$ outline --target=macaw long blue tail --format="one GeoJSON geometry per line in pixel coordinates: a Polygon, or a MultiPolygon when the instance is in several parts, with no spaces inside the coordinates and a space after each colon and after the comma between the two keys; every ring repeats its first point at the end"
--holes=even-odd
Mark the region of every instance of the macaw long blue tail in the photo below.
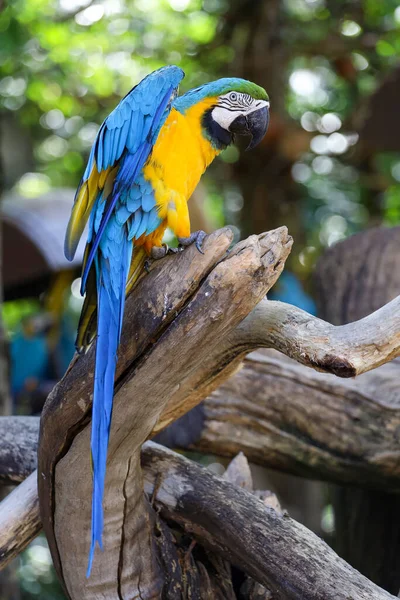
{"type": "Polygon", "coordinates": [[[95,261],[98,301],[98,333],[97,337],[91,439],[91,450],[93,474],[91,541],[87,573],[90,577],[96,543],[103,549],[102,544],[103,520],[103,502],[108,444],[112,414],[114,382],[117,358],[117,351],[121,333],[125,300],[125,289],[132,252],[132,243],[124,236],[118,262],[107,259],[100,255],[95,261]]]}

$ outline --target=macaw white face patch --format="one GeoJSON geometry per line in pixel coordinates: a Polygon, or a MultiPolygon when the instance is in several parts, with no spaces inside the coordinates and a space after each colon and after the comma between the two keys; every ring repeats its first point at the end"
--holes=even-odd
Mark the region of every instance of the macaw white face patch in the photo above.
{"type": "Polygon", "coordinates": [[[255,111],[264,107],[269,107],[269,102],[264,100],[257,100],[253,98],[248,94],[236,92],[230,92],[219,97],[218,105],[213,109],[211,113],[213,120],[217,122],[224,129],[229,130],[230,125],[237,117],[241,115],[245,116],[255,111]]]}

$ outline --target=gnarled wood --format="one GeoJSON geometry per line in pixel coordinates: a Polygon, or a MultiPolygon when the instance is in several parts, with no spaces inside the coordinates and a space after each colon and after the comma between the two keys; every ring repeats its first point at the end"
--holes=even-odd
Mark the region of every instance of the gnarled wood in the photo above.
{"type": "Polygon", "coordinates": [[[400,397],[398,385],[400,374],[400,366],[396,361],[364,374],[355,379],[338,380],[331,375],[313,371],[270,350],[250,354],[245,360],[242,369],[213,392],[202,404],[202,426],[194,441],[183,447],[224,456],[233,456],[240,451],[245,452],[248,459],[253,462],[306,477],[348,483],[363,487],[400,492],[400,459],[399,440],[400,420],[400,397]]]}
{"type": "MultiPolygon", "coordinates": [[[[232,454],[243,448],[246,439],[246,450],[251,460],[269,464],[273,466],[322,478],[329,477],[342,481],[357,478],[358,483],[384,488],[388,485],[397,489],[396,470],[397,461],[396,438],[392,420],[396,418],[396,407],[389,410],[386,405],[398,388],[394,365],[387,365],[384,373],[379,370],[360,379],[360,384],[349,381],[342,382],[335,400],[340,429],[336,430],[333,422],[332,436],[327,435],[325,429],[322,440],[317,428],[315,434],[309,431],[315,419],[310,411],[314,410],[318,417],[321,413],[317,399],[309,408],[310,418],[296,420],[298,430],[294,431],[290,415],[297,414],[289,400],[315,389],[322,387],[328,395],[338,385],[336,381],[294,365],[285,367],[267,364],[264,356],[261,368],[267,380],[266,391],[272,387],[271,377],[276,382],[277,375],[283,382],[281,414],[274,412],[278,427],[269,430],[269,438],[265,440],[265,430],[255,445],[248,442],[248,437],[240,427],[240,422],[249,427],[254,407],[242,403],[243,410],[239,421],[236,412],[224,407],[226,418],[222,425],[214,404],[216,396],[205,404],[211,411],[199,447],[213,448],[219,454],[232,454]],[[375,426],[373,440],[371,431],[364,440],[368,419],[381,425],[375,426]],[[355,409],[359,410],[355,419],[359,432],[356,438],[349,433],[354,424],[352,415],[355,409]],[[366,396],[368,401],[361,411],[357,408],[366,396]],[[343,419],[348,413],[348,400],[353,407],[349,418],[343,419]],[[368,452],[369,441],[374,442],[375,452],[368,452]],[[381,405],[375,399],[377,389],[381,395],[381,405]],[[285,389],[286,384],[293,393],[289,395],[285,389]],[[230,427],[230,413],[235,421],[230,427]],[[343,439],[348,440],[350,445],[343,445],[343,439]],[[220,436],[214,435],[218,427],[220,436]],[[246,409],[249,413],[246,422],[246,409]],[[353,460],[347,459],[349,453],[353,460]]],[[[262,336],[251,315],[219,345],[191,376],[183,381],[180,389],[175,393],[174,402],[167,406],[153,432],[157,431],[197,402],[222,380],[226,377],[226,369],[233,370],[240,360],[242,353],[249,350],[255,339],[249,332],[256,331],[257,335],[262,336]],[[249,329],[246,321],[252,321],[249,329]]],[[[90,383],[77,380],[78,393],[83,390],[83,396],[77,396],[64,421],[56,422],[59,438],[50,438],[52,445],[46,458],[49,462],[57,458],[57,450],[62,453],[65,440],[60,429],[74,412],[82,413],[85,393],[90,394],[90,383]]],[[[277,306],[280,312],[282,304],[264,301],[254,310],[259,314],[277,306]]],[[[305,339],[303,334],[297,343],[292,339],[287,352],[293,354],[293,347],[301,350],[305,339]]],[[[320,338],[311,336],[305,341],[309,347],[316,343],[320,349],[320,338]]],[[[285,307],[290,312],[305,314],[292,307],[285,307]]],[[[268,398],[261,395],[260,402],[268,404],[268,398]]],[[[62,389],[66,394],[64,383],[58,397],[62,403],[62,389]]],[[[48,481],[43,479],[43,488],[49,490],[48,481]]],[[[332,405],[332,398],[327,398],[326,407],[332,405]]],[[[325,324],[328,332],[332,332],[332,326],[325,324]]],[[[272,424],[274,415],[269,414],[269,419],[272,424]]],[[[315,319],[308,315],[311,325],[315,319]]],[[[267,331],[263,338],[269,338],[267,331]]],[[[50,408],[48,414],[53,417],[50,408]]]]}
{"type": "Polygon", "coordinates": [[[360,320],[339,326],[332,325],[307,313],[300,309],[284,303],[263,301],[236,330],[242,343],[247,340],[254,348],[265,347],[273,348],[307,366],[342,377],[353,377],[375,368],[400,356],[400,295],[378,310],[360,320]]]}
{"type": "MultiPolygon", "coordinates": [[[[151,540],[152,522],[141,492],[140,468],[138,464],[139,450],[144,437],[152,435],[195,405],[227,378],[239,364],[244,354],[258,345],[273,345],[311,366],[347,376],[376,366],[398,353],[397,313],[391,313],[387,322],[392,332],[389,340],[384,340],[379,325],[380,314],[341,328],[335,328],[292,307],[266,301],[254,308],[278,276],[291,245],[285,228],[240,243],[221,261],[231,239],[225,231],[215,233],[205,243],[206,254],[202,258],[193,247],[183,254],[160,262],[128,298],[125,325],[117,374],[114,417],[109,457],[109,480],[105,503],[107,519],[105,530],[108,552],[96,556],[97,569],[88,583],[84,576],[89,537],[91,481],[89,463],[89,427],[93,356],[93,350],[73,362],[66,376],[50,397],[43,416],[39,471],[42,516],[56,565],[72,598],[93,598],[100,586],[106,599],[134,593],[141,575],[140,587],[151,597],[157,595],[163,581],[158,572],[151,540]],[[288,343],[284,345],[278,324],[280,317],[288,343]],[[374,354],[369,336],[376,338],[379,349],[374,354]],[[323,353],[323,343],[327,344],[330,354],[323,353]],[[366,325],[369,333],[368,338],[363,331],[366,325]],[[61,569],[59,551],[63,558],[61,569]],[[76,493],[71,495],[72,485],[76,493]]],[[[384,306],[380,315],[386,317],[391,310],[384,306]]]]}
{"type": "Polygon", "coordinates": [[[318,537],[284,513],[280,513],[267,506],[247,491],[217,477],[204,468],[161,446],[148,442],[142,449],[142,464],[144,468],[145,489],[162,515],[178,523],[205,545],[216,551],[269,589],[277,600],[387,600],[395,598],[371,582],[351,567],[318,537]]]}
{"type": "Polygon", "coordinates": [[[238,245],[221,261],[231,239],[223,231],[212,235],[205,243],[205,256],[200,257],[194,248],[158,265],[129,296],[121,350],[121,364],[118,368],[110,442],[105,499],[104,553],[96,552],[91,578],[87,581],[85,574],[90,532],[91,476],[89,460],[89,443],[90,429],[87,425],[91,385],[93,350],[76,361],[49,399],[43,416],[39,452],[39,485],[43,521],[56,565],[71,598],[92,598],[101,596],[108,599],[143,595],[147,598],[157,598],[162,584],[155,559],[151,536],[152,525],[142,492],[141,475],[138,462],[141,444],[151,432],[166,403],[179,393],[179,388],[203,362],[218,339],[225,338],[254,307],[278,278],[291,245],[286,229],[282,228],[274,232],[251,237],[238,245]],[[86,376],[82,382],[76,381],[79,373],[86,376]]]}
{"type": "MultiPolygon", "coordinates": [[[[318,479],[351,483],[358,486],[400,492],[400,458],[398,434],[400,427],[400,398],[398,386],[400,364],[396,361],[352,379],[341,380],[307,368],[273,350],[250,353],[245,359],[242,368],[204,400],[193,437],[190,431],[186,431],[188,442],[181,443],[182,436],[172,437],[171,441],[174,446],[225,456],[234,456],[242,450],[251,462],[296,474],[318,479]]],[[[10,439],[24,430],[25,422],[29,427],[29,432],[19,453],[16,445],[10,445],[10,455],[3,448],[0,463],[0,478],[7,482],[20,481],[32,471],[37,445],[38,418],[8,417],[0,419],[0,440],[6,432],[10,439]],[[7,479],[10,467],[7,456],[11,457],[12,479],[7,479]]]]}

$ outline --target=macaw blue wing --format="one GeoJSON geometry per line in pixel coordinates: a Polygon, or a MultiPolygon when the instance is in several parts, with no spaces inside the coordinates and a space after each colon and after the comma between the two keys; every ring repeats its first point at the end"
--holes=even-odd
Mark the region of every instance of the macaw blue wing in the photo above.
{"type": "Polygon", "coordinates": [[[179,84],[184,76],[183,70],[175,66],[168,66],[151,73],[129,92],[102,124],[92,147],[87,166],[75,196],[75,200],[67,231],[65,242],[65,254],[69,261],[73,259],[79,240],[97,200],[106,203],[100,224],[97,231],[89,231],[88,241],[92,244],[86,256],[82,279],[82,290],[84,291],[88,273],[91,266],[103,232],[122,191],[133,184],[149,155],[158,135],[159,131],[169,112],[171,104],[176,95],[179,84]]]}
{"type": "Polygon", "coordinates": [[[87,576],[90,575],[96,544],[102,545],[103,519],[103,502],[108,444],[111,421],[116,363],[124,312],[126,284],[132,261],[133,239],[154,230],[161,221],[157,212],[152,187],[143,177],[142,169],[153,147],[159,132],[168,115],[179,84],[184,75],[181,69],[171,66],[154,72],[137,85],[120,103],[101,126],[90,154],[88,163],[77,192],[66,236],[65,251],[67,258],[73,258],[77,244],[89,217],[89,229],[83,267],[81,292],[86,294],[78,332],[77,345],[82,349],[93,340],[95,318],[97,314],[97,334],[91,436],[91,448],[93,476],[91,540],[87,576]]]}

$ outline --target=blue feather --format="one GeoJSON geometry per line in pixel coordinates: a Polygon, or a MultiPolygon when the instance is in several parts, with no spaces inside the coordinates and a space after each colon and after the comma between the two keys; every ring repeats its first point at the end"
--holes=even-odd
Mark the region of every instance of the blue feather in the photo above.
{"type": "Polygon", "coordinates": [[[96,157],[97,169],[99,173],[104,168],[102,167],[103,161],[103,145],[104,127],[101,127],[98,137],[97,150],[97,159],[96,157]]]}
{"type": "Polygon", "coordinates": [[[184,75],[181,69],[172,66],[158,70],[147,77],[126,96],[102,124],[93,145],[85,171],[76,195],[77,200],[80,187],[86,183],[96,163],[99,172],[116,166],[116,174],[111,192],[105,200],[100,190],[91,211],[88,236],[87,257],[83,271],[81,291],[85,291],[89,271],[95,269],[98,301],[97,312],[98,317],[94,391],[92,417],[91,449],[93,468],[92,521],[91,542],[87,575],[89,578],[97,542],[102,549],[103,513],[103,502],[108,444],[111,420],[115,371],[124,310],[126,280],[130,265],[133,245],[132,239],[143,233],[153,231],[161,222],[154,207],[154,199],[151,183],[145,181],[140,173],[156,141],[159,132],[169,112],[179,84],[184,75]]]}
{"type": "Polygon", "coordinates": [[[155,205],[156,204],[153,192],[146,194],[142,196],[141,202],[142,208],[145,212],[149,212],[155,205]]]}
{"type": "Polygon", "coordinates": [[[112,159],[113,156],[112,151],[112,141],[113,139],[111,133],[108,131],[106,131],[103,137],[103,147],[104,157],[103,168],[107,168],[106,167],[113,164],[114,162],[112,159]]]}
{"type": "Polygon", "coordinates": [[[146,231],[147,235],[151,233],[161,225],[162,221],[158,214],[158,210],[156,206],[149,212],[149,214],[148,221],[146,231]]]}
{"type": "Polygon", "coordinates": [[[141,211],[142,213],[142,218],[139,226],[136,232],[135,237],[137,240],[146,231],[148,222],[149,214],[148,212],[141,211]]]}
{"type": "Polygon", "coordinates": [[[102,548],[103,516],[103,501],[106,470],[107,452],[111,421],[115,372],[117,356],[117,350],[121,333],[125,299],[125,288],[132,252],[132,243],[124,236],[117,265],[96,257],[95,263],[97,279],[98,307],[98,332],[96,350],[95,377],[92,416],[91,445],[93,468],[92,522],[91,543],[87,573],[90,577],[96,543],[102,548]],[[111,274],[113,268],[118,272],[117,287],[110,286],[110,278],[106,276],[111,274]]]}
{"type": "Polygon", "coordinates": [[[142,217],[142,213],[141,209],[138,209],[134,214],[132,220],[129,230],[128,237],[129,240],[132,240],[136,235],[137,230],[140,225],[142,217]]]}
{"type": "Polygon", "coordinates": [[[135,212],[137,209],[141,207],[141,197],[133,199],[132,198],[130,194],[126,201],[126,205],[128,209],[131,214],[135,212]]]}

